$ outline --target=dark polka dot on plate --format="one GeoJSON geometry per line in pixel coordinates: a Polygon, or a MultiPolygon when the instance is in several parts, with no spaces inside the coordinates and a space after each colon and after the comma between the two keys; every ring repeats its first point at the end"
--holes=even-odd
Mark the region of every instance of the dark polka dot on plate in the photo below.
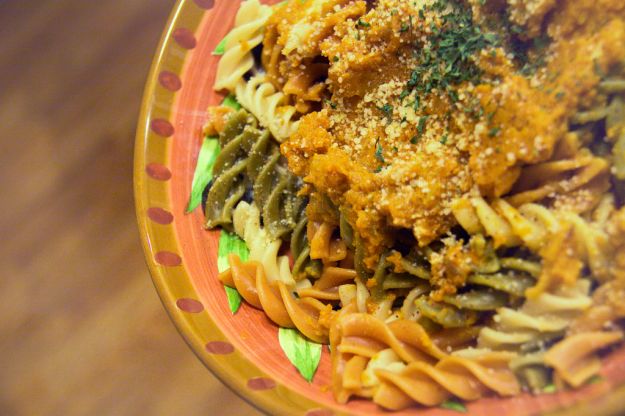
{"type": "Polygon", "coordinates": [[[165,88],[173,92],[177,91],[181,88],[182,84],[181,80],[177,75],[172,72],[168,71],[162,71],[158,77],[159,83],[165,88]]]}
{"type": "Polygon", "coordinates": [[[156,163],[149,163],[146,167],[146,173],[152,178],[156,180],[165,181],[169,180],[172,175],[168,168],[163,165],[156,163]]]}
{"type": "Polygon", "coordinates": [[[186,298],[181,298],[176,301],[176,304],[179,309],[185,312],[192,313],[198,313],[204,310],[202,303],[194,299],[186,298]]]}
{"type": "Polygon", "coordinates": [[[155,119],[151,121],[150,126],[151,130],[157,134],[163,137],[168,137],[174,135],[174,128],[172,124],[168,120],[162,119],[155,119]]]}
{"type": "Polygon", "coordinates": [[[149,207],[147,212],[148,217],[153,221],[159,224],[165,225],[170,224],[173,220],[173,215],[168,211],[158,207],[149,207]]]}
{"type": "Polygon", "coordinates": [[[213,8],[214,4],[214,0],[194,0],[197,5],[202,8],[207,10],[213,8]]]}
{"type": "Polygon", "coordinates": [[[247,385],[251,390],[266,390],[274,388],[276,385],[275,381],[271,379],[263,377],[255,377],[257,378],[252,378],[248,380],[247,385]]]}
{"type": "Polygon", "coordinates": [[[155,254],[155,258],[156,262],[164,266],[170,267],[174,267],[179,265],[182,263],[182,259],[178,254],[167,251],[160,251],[155,254]]]}
{"type": "Polygon", "coordinates": [[[186,49],[191,49],[195,48],[196,44],[196,40],[194,34],[189,29],[185,28],[176,28],[173,33],[173,37],[177,43],[181,46],[186,49]]]}
{"type": "Polygon", "coordinates": [[[206,344],[205,348],[209,353],[214,354],[218,354],[222,355],[229,354],[234,352],[234,346],[227,342],[217,341],[213,341],[206,344]]]}
{"type": "Polygon", "coordinates": [[[331,410],[327,409],[313,409],[306,412],[305,416],[333,416],[334,414],[331,410]]]}

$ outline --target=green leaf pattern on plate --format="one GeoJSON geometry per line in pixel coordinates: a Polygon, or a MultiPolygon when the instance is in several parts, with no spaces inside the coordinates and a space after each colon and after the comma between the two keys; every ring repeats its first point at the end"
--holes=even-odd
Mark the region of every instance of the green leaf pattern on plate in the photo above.
{"type": "MultiPolygon", "coordinates": [[[[218,270],[220,273],[229,268],[228,255],[232,253],[236,254],[240,257],[242,261],[246,261],[249,255],[249,251],[244,241],[237,236],[236,234],[227,232],[226,230],[222,230],[220,234],[217,263],[218,270]]],[[[226,293],[230,309],[233,314],[237,312],[241,304],[241,297],[236,289],[225,286],[226,293]]]]}
{"type": "Polygon", "coordinates": [[[212,54],[217,56],[222,55],[224,54],[227,40],[227,34],[219,43],[216,47],[212,53],[212,54]]]}
{"type": "Polygon", "coordinates": [[[280,346],[289,360],[297,369],[307,382],[311,382],[319,364],[322,350],[322,345],[313,342],[307,339],[297,330],[288,328],[280,328],[278,333],[280,346]]]}
{"type": "Polygon", "coordinates": [[[206,137],[204,140],[200,150],[192,183],[192,190],[186,210],[186,214],[192,212],[196,207],[200,205],[202,198],[202,193],[213,177],[213,166],[220,150],[218,141],[216,137],[206,137]]]}
{"type": "Polygon", "coordinates": [[[227,95],[222,102],[222,105],[234,109],[235,111],[241,109],[241,105],[240,104],[236,99],[236,97],[232,94],[227,95]]]}
{"type": "Polygon", "coordinates": [[[464,404],[460,402],[452,400],[448,400],[444,402],[439,406],[442,408],[459,412],[464,413],[468,412],[464,404]]]}

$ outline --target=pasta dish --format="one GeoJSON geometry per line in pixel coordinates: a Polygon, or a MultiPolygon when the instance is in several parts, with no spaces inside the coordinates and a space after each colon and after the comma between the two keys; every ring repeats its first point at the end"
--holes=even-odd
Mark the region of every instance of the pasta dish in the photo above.
{"type": "Polygon", "coordinates": [[[340,403],[363,397],[390,411],[412,406],[438,406],[449,399],[471,401],[487,396],[515,396],[524,391],[535,394],[579,388],[598,376],[602,358],[623,341],[625,274],[625,1],[609,0],[290,0],[271,6],[250,0],[242,2],[232,30],[225,38],[214,87],[236,98],[236,105],[209,107],[205,132],[220,148],[212,166],[212,180],[203,193],[206,226],[237,234],[250,251],[246,259],[233,253],[219,279],[280,327],[297,329],[307,340],[331,346],[333,396],[340,403]]]}

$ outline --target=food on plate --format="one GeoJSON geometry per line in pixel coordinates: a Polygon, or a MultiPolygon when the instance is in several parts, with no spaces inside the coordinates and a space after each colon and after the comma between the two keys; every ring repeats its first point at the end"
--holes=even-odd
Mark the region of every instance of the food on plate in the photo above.
{"type": "Polygon", "coordinates": [[[281,327],[298,329],[308,340],[331,346],[333,396],[342,404],[352,397],[366,398],[389,410],[415,405],[437,406],[451,399],[471,401],[490,395],[506,396],[578,388],[598,377],[602,356],[622,342],[625,288],[625,4],[620,0],[587,1],[493,0],[290,0],[271,6],[248,0],[241,4],[232,30],[225,39],[214,88],[230,93],[240,105],[210,108],[206,131],[221,149],[212,166],[213,179],[205,191],[206,226],[236,233],[250,250],[247,260],[231,253],[228,267],[218,278],[281,327]]]}

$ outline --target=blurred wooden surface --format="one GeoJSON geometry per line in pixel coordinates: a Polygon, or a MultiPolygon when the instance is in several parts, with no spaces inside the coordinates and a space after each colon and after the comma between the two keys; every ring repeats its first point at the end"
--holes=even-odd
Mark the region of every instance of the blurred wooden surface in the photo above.
{"type": "Polygon", "coordinates": [[[0,270],[0,415],[220,415],[259,414],[213,377],[186,346],[167,317],[150,280],[140,246],[133,207],[132,170],[134,132],[143,86],[159,38],[174,0],[112,0],[108,1],[52,0],[28,1],[0,1],[0,191],[2,196],[0,270]]]}

